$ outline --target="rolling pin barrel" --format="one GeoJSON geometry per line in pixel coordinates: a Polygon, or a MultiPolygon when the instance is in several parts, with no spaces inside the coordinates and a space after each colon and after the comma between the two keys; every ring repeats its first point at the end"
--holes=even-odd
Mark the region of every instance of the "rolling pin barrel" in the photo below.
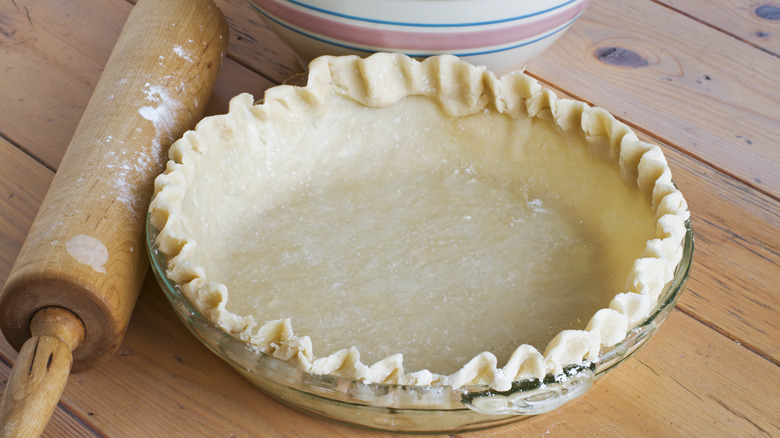
{"type": "MultiPolygon", "coordinates": [[[[67,361],[62,386],[71,368],[75,371],[87,369],[107,359],[120,345],[148,266],[144,241],[144,224],[155,177],[165,168],[168,146],[198,121],[211,93],[227,42],[227,27],[223,15],[211,0],[140,0],[131,12],[77,128],[0,295],[0,327],[9,343],[20,352],[18,363],[33,364],[27,344],[48,345],[67,361]]],[[[15,436],[15,409],[31,390],[26,384],[15,381],[16,365],[4,394],[0,413],[3,423],[0,436],[15,436]]]]}

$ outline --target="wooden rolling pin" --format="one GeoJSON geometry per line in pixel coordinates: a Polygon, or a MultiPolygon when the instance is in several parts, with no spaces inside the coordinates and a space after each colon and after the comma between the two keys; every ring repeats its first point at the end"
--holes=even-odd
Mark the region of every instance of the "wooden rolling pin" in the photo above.
{"type": "Polygon", "coordinates": [[[146,214],[156,176],[165,168],[168,146],[201,118],[216,78],[228,39],[225,18],[212,0],[139,0],[132,10],[61,163],[0,296],[0,326],[8,342],[20,352],[4,392],[0,412],[0,436],[40,436],[58,402],[70,372],[88,369],[108,358],[120,345],[148,265],[144,236],[146,214]]]}

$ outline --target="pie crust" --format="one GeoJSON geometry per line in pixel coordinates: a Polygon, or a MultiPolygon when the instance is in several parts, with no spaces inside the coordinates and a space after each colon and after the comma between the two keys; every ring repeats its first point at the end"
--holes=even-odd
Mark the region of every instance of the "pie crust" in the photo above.
{"type": "Polygon", "coordinates": [[[307,87],[279,86],[267,90],[261,105],[246,93],[232,99],[228,114],[206,118],[173,145],[166,170],[156,180],[149,221],[159,231],[155,244],[168,260],[167,275],[202,313],[252,348],[316,374],[333,374],[370,383],[461,386],[480,384],[507,391],[515,380],[562,374],[564,366],[597,360],[601,349],[617,344],[652,311],[681,258],[688,210],[659,147],[638,140],[633,131],[604,110],[558,97],[519,71],[497,78],[490,72],[447,55],[417,61],[399,54],[380,53],[367,57],[322,57],[311,62],[307,87]],[[294,332],[293,327],[310,327],[311,332],[294,332]],[[535,329],[535,339],[523,337],[535,329]]]}

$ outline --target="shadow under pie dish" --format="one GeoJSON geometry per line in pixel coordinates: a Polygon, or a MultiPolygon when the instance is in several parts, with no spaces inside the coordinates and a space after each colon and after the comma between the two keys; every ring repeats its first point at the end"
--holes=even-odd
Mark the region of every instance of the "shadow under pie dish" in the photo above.
{"type": "Polygon", "coordinates": [[[381,53],[367,57],[321,57],[311,63],[306,87],[280,86],[268,90],[261,105],[246,93],[233,99],[228,114],[206,118],[171,147],[167,170],[157,178],[149,216],[149,241],[154,271],[183,321],[208,346],[268,393],[306,411],[365,426],[408,431],[462,430],[493,425],[553,409],[587,390],[595,379],[634,352],[667,316],[686,280],[693,250],[688,208],[658,147],[639,141],[633,131],[603,110],[558,97],[521,72],[500,77],[447,55],[419,61],[401,55],[381,53]]]}

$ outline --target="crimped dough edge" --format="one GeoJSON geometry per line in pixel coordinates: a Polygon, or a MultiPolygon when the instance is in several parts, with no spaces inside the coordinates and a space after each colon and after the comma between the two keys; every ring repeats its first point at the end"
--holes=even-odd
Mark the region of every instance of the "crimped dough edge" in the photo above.
{"type": "Polygon", "coordinates": [[[399,54],[379,53],[364,59],[352,56],[318,58],[311,62],[307,87],[277,86],[266,91],[263,104],[257,105],[251,95],[241,94],[232,99],[228,114],[206,118],[171,146],[166,171],[155,180],[155,195],[150,207],[150,222],[159,232],[156,241],[157,249],[167,257],[167,276],[179,285],[187,298],[207,317],[227,332],[239,338],[258,351],[289,362],[310,373],[336,375],[368,383],[448,386],[487,385],[498,390],[509,390],[512,381],[561,374],[565,366],[598,360],[600,349],[615,345],[624,339],[632,328],[648,317],[682,257],[685,222],[689,216],[686,201],[672,182],[670,170],[659,146],[640,141],[631,129],[604,110],[578,101],[561,99],[527,75],[517,71],[498,78],[490,72],[448,55],[429,58],[421,62],[399,54]],[[327,104],[327,97],[332,91],[369,107],[388,106],[407,96],[416,95],[437,100],[451,117],[464,116],[489,107],[512,116],[544,118],[563,130],[581,132],[590,142],[608,145],[624,180],[633,182],[651,203],[656,215],[656,238],[647,241],[643,255],[634,262],[627,280],[625,292],[617,294],[607,308],[597,311],[584,330],[564,330],[552,339],[543,354],[531,345],[520,345],[501,368],[492,352],[480,353],[452,375],[441,375],[425,370],[405,372],[401,353],[392,355],[371,365],[363,364],[355,346],[324,357],[314,357],[310,337],[294,334],[289,318],[264,322],[260,325],[250,316],[237,315],[227,310],[227,286],[204,277],[205,269],[190,262],[186,256],[197,241],[182,224],[181,208],[185,193],[207,145],[199,140],[199,133],[221,125],[237,129],[251,123],[265,123],[272,118],[276,105],[292,108],[327,104]]]}

